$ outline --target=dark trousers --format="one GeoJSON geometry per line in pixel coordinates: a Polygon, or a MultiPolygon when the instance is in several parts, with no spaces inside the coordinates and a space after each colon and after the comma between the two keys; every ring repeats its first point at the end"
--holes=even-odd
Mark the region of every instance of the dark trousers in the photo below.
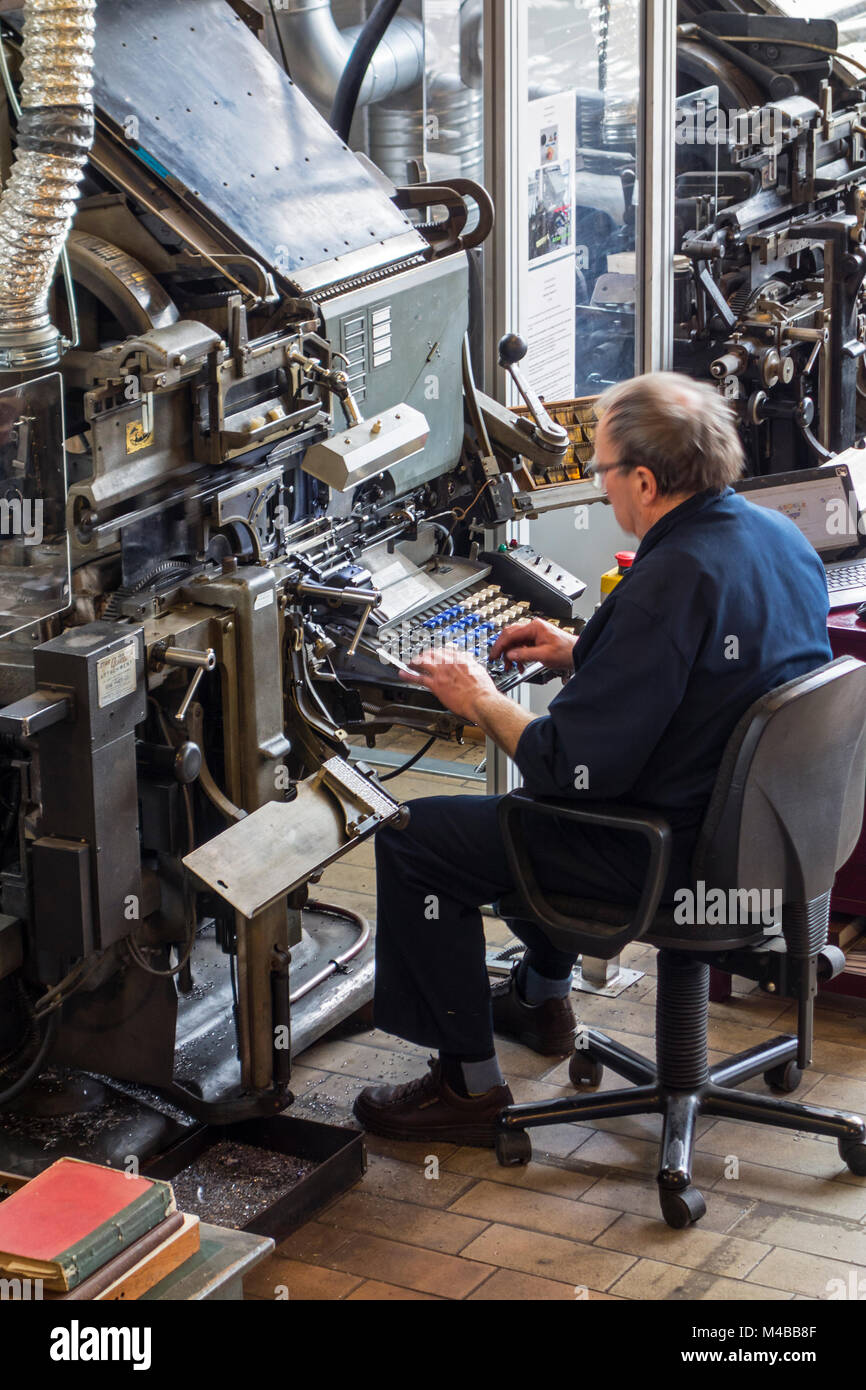
{"type": "MultiPolygon", "coordinates": [[[[459,1055],[489,1055],[493,1050],[490,997],[480,905],[495,902],[513,887],[497,819],[498,796],[439,796],[411,801],[409,827],[401,832],[386,827],[375,836],[378,894],[374,1015],[377,1027],[420,1045],[459,1055]]],[[[593,899],[631,902],[638,897],[645,858],[622,838],[592,835],[578,826],[563,827],[548,818],[525,816],[523,821],[537,878],[544,890],[593,899]]],[[[528,949],[527,962],[542,975],[561,980],[569,975],[577,958],[554,947],[539,927],[521,919],[509,924],[528,949]]]]}

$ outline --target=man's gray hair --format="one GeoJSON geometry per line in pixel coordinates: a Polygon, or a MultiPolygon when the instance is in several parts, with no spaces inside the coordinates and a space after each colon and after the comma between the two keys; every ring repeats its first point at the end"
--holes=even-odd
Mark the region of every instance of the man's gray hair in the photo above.
{"type": "Polygon", "coordinates": [[[617,450],[622,467],[630,471],[641,465],[655,474],[660,494],[697,493],[707,490],[722,491],[743,474],[744,459],[733,412],[715,387],[676,373],[658,372],[642,375],[606,389],[594,407],[598,418],[604,418],[608,439],[617,450]]]}

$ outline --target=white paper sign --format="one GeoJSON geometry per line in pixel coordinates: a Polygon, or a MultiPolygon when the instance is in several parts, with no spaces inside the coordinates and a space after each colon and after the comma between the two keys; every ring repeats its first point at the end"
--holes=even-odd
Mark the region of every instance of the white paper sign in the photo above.
{"type": "Polygon", "coordinates": [[[522,236],[524,268],[521,289],[521,329],[530,350],[520,367],[532,387],[548,401],[573,398],[575,373],[574,321],[576,300],[575,275],[574,186],[576,153],[575,134],[575,92],[569,91],[529,102],[523,148],[523,193],[525,197],[522,236]]]}

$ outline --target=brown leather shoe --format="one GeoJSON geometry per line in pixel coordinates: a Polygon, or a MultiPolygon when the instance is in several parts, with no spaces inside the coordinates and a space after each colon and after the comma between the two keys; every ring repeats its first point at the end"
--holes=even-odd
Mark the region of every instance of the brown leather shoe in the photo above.
{"type": "Polygon", "coordinates": [[[540,1054],[565,1056],[573,1052],[576,1020],[569,998],[549,999],[537,1005],[529,1005],[521,998],[517,985],[517,972],[520,962],[516,962],[508,979],[495,982],[491,988],[493,1027],[494,1033],[509,1037],[524,1044],[540,1054]]]}
{"type": "Polygon", "coordinates": [[[452,1142],[463,1145],[486,1147],[494,1147],[497,1117],[502,1109],[514,1102],[508,1085],[497,1086],[480,1096],[465,1098],[454,1092],[442,1078],[439,1060],[431,1058],[428,1063],[430,1069],[426,1075],[403,1085],[367,1087],[357,1097],[353,1107],[355,1116],[368,1131],[389,1139],[452,1142]]]}

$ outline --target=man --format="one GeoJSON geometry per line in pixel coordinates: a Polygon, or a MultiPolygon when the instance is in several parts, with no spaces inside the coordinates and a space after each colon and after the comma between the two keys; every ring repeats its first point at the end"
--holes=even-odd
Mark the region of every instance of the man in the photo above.
{"type": "MultiPolygon", "coordinates": [[[[515,761],[528,790],[536,795],[638,803],[659,810],[673,829],[672,863],[662,901],[671,903],[677,887],[691,886],[690,858],[727,740],[742,714],[760,695],[829,660],[826,577],[817,555],[788,518],[748,502],[729,487],[743,469],[733,415],[714,387],[660,372],[611,388],[600,397],[593,473],[606,492],[620,526],[640,540],[634,563],[577,639],[540,620],[506,628],[493,650],[515,663],[535,659],[571,677],[540,718],[499,693],[482,667],[459,653],[436,652],[416,661],[414,678],[446,706],[480,728],[515,761]]],[[[536,925],[518,920],[511,926],[528,947],[520,968],[490,993],[479,907],[506,894],[512,885],[499,830],[496,797],[432,797],[412,802],[409,828],[377,835],[378,924],[374,1015],[378,1027],[439,1051],[427,1074],[403,1086],[366,1088],[357,1098],[354,1112],[367,1129],[391,1138],[492,1145],[497,1113],[512,1100],[495,1058],[494,1029],[552,1057],[571,1051],[575,1022],[568,995],[575,957],[554,948],[536,925]]],[[[637,901],[646,857],[634,838],[592,827],[569,826],[530,815],[523,817],[538,880],[547,890],[591,899],[637,901]]]]}

